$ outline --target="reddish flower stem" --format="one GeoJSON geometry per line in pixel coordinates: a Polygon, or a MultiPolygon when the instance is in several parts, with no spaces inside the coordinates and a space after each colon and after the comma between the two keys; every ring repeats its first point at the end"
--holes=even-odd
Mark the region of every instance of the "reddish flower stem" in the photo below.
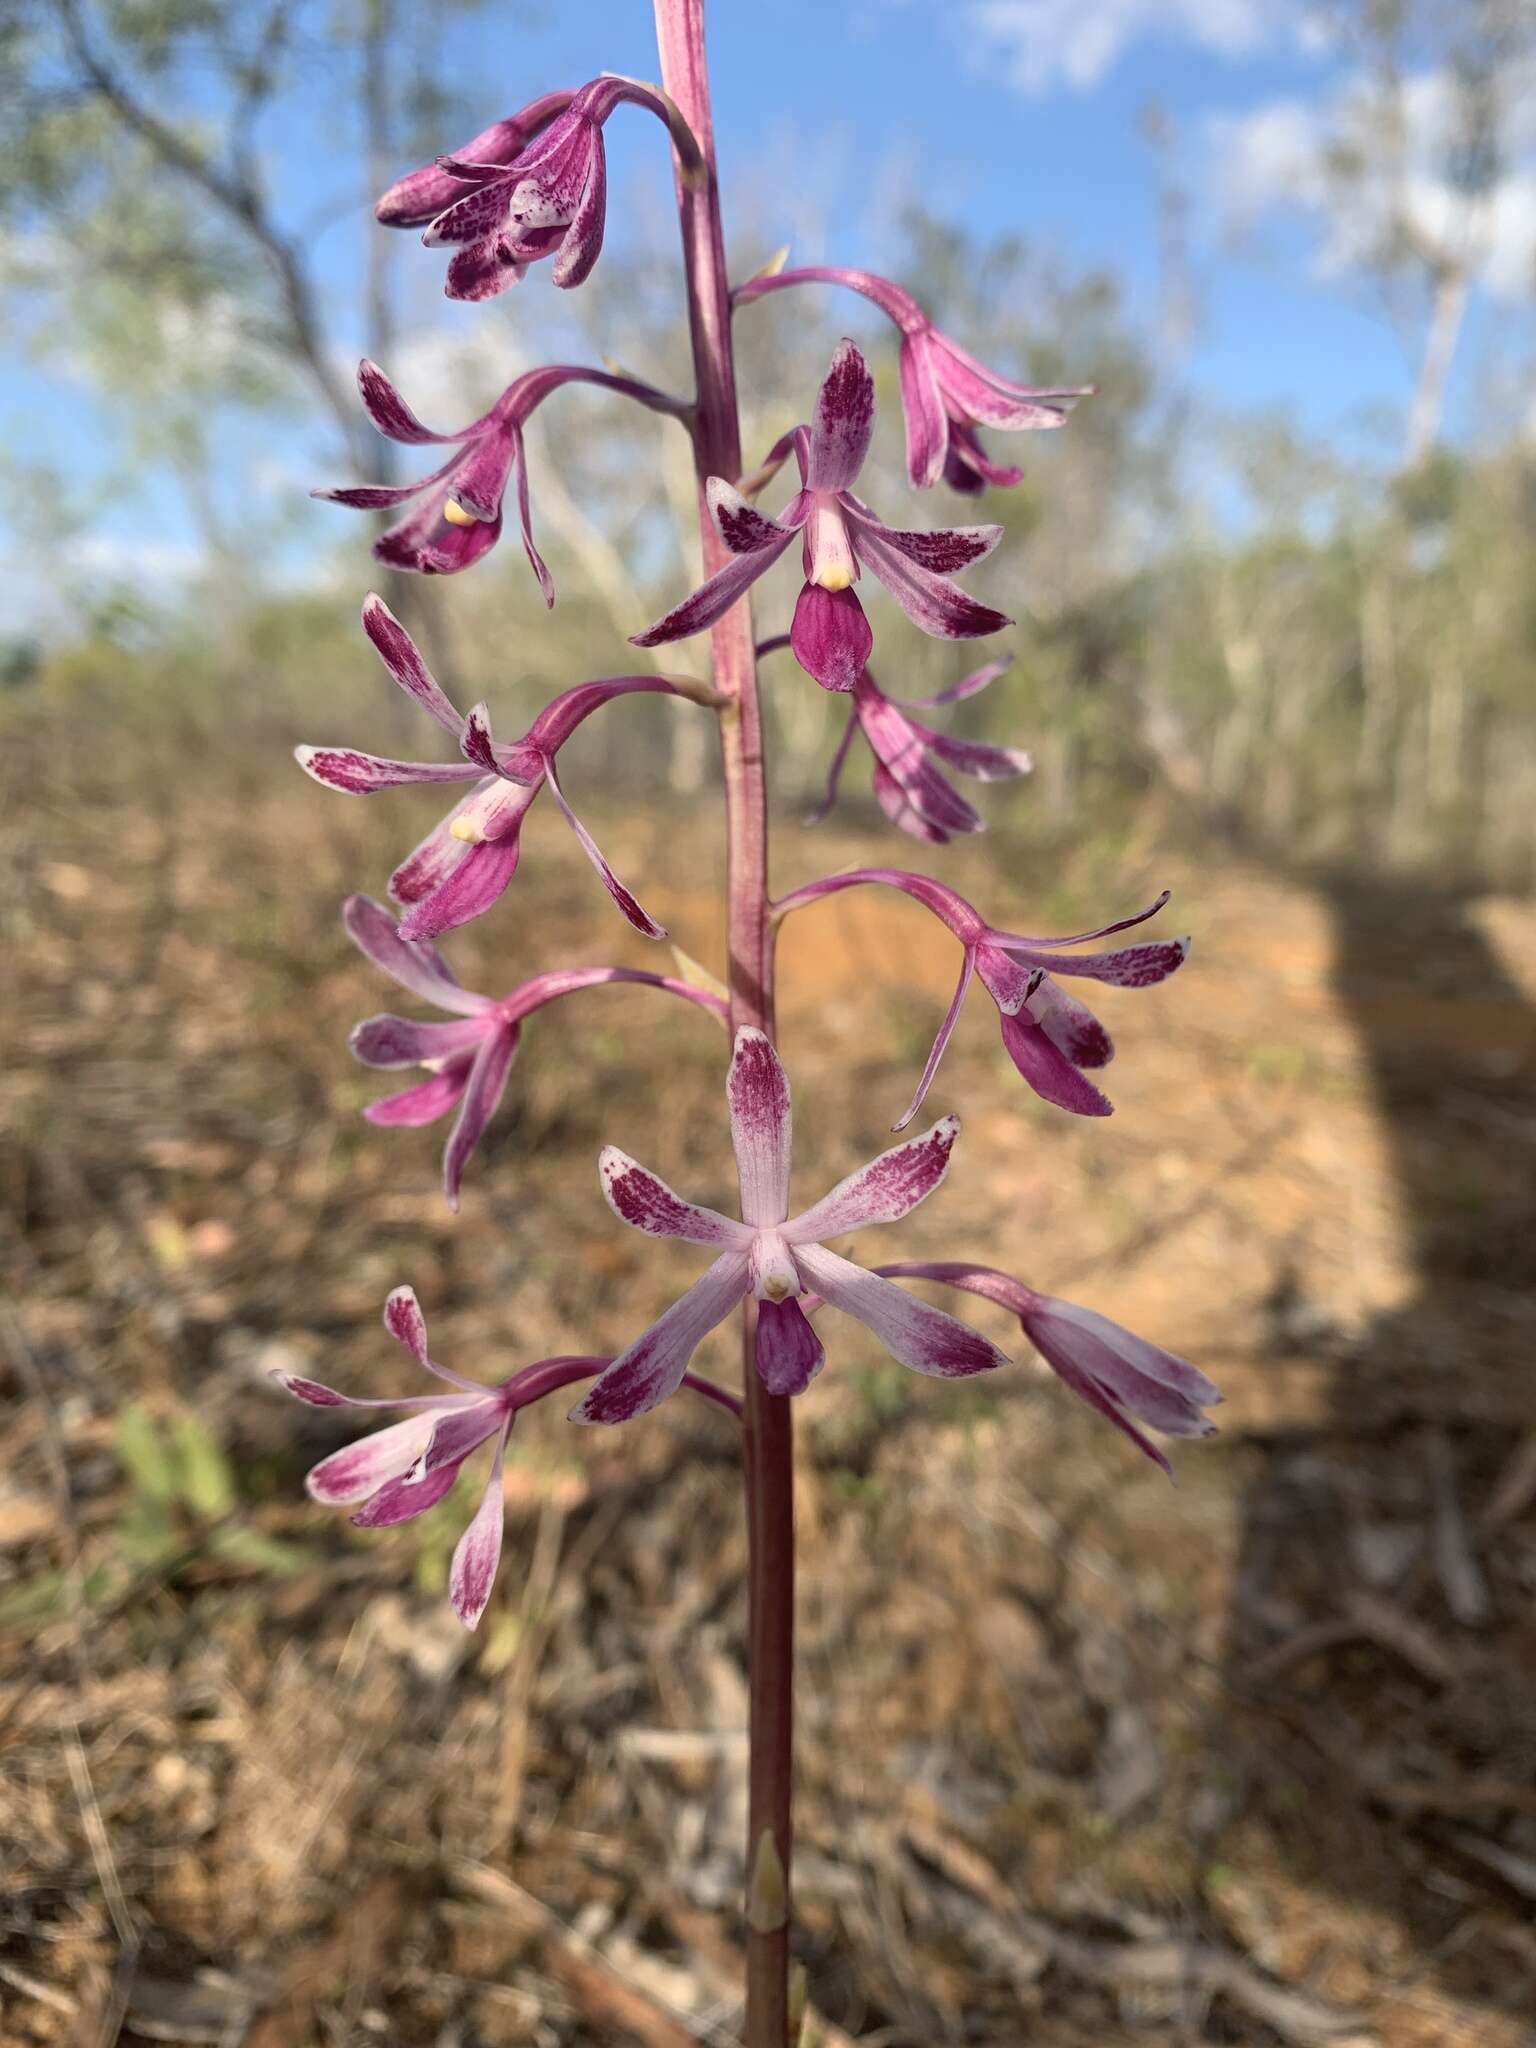
{"type": "MultiPolygon", "coordinates": [[[[744,1318],[744,1471],[748,1530],[749,1822],[745,2048],[788,2048],[794,1577],[792,1426],[789,1399],[768,1395],[755,1368],[755,1309],[749,1301],[744,1318]],[[783,1882],[771,1883],[775,1860],[783,1882]]],[[[742,467],[726,271],[704,40],[704,0],[654,0],[662,84],[681,110],[703,153],[707,174],[696,190],[678,176],[677,188],[697,389],[694,435],[705,574],[713,574],[729,559],[708,512],[704,491],[710,474],[737,480],[742,467]]],[[[711,630],[714,684],[726,701],[720,712],[727,832],[727,933],[731,1028],[754,1024],[773,1036],[773,926],[769,911],[764,759],[750,605],[743,600],[711,630]]]]}

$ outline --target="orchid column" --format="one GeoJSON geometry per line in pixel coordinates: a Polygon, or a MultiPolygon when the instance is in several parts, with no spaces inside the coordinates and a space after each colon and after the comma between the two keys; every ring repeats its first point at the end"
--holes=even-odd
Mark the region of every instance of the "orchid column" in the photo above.
{"type": "Polygon", "coordinates": [[[368,798],[410,784],[453,789],[453,807],[387,879],[393,908],[356,894],[343,907],[347,933],[370,960],[436,1018],[370,1017],[353,1032],[354,1055],[374,1068],[420,1067],[423,1076],[364,1112],[383,1127],[421,1126],[456,1113],[443,1156],[444,1196],[456,1208],[478,1140],[498,1110],[523,1033],[552,1002],[670,999],[729,1037],[723,1092],[740,1185],[739,1218],[693,1204],[615,1145],[598,1159],[601,1192],[623,1225],[709,1249],[712,1262],[690,1288],[614,1357],[559,1354],[481,1383],[431,1358],[422,1311],[408,1285],[389,1294],[385,1328],[448,1392],[353,1399],[318,1381],[285,1377],[285,1391],[316,1408],[392,1408],[400,1419],[321,1460],[309,1490],[368,1528],[406,1520],[446,1498],[468,1458],[491,1445],[489,1481],[453,1555],[449,1593],[464,1624],[476,1626],[492,1596],[502,1542],[502,1459],[518,1412],[589,1379],[572,1421],[626,1425],[686,1388],[740,1428],[748,1537],[749,1817],[744,1896],[747,2048],[791,2048],[799,2032],[790,1970],[794,1531],[791,1409],[828,1362],[821,1317],[847,1318],[913,1372],[945,1380],[1007,1365],[993,1341],[897,1282],[954,1288],[1010,1312],[1045,1364],[1152,1459],[1167,1460],[1145,1432],[1201,1437],[1216,1388],[1190,1365],[1101,1317],[973,1260],[856,1264],[829,1241],[902,1219],[945,1180],[961,1127],[953,1113],[883,1153],[806,1209],[791,1202],[791,1086],[775,1042],[773,967],[777,926],[802,906],[854,887],[888,887],[949,932],[961,948],[960,977],[910,1101],[892,1125],[904,1130],[929,1091],[974,979],[996,1004],[1006,1056],[1035,1093],[1067,1113],[1103,1118],[1113,1106],[1089,1075],[1114,1055],[1108,1033],[1060,976],[1148,988],[1183,964],[1187,942],[1153,938],[1085,954],[1076,948],[1150,919],[1164,903],[1057,939],[1006,930],[932,876],[876,865],[810,881],[773,901],[768,888],[766,779],[756,656],[787,645],[808,683],[846,696],[849,722],[829,770],[828,807],[856,736],[869,743],[875,798],[892,827],[933,848],[984,824],[943,771],[990,781],[1027,775],[1027,752],[946,733],[908,714],[971,699],[1007,669],[993,660],[919,701],[887,696],[871,670],[876,635],[858,591],[866,571],[922,632],[945,642],[990,637],[1012,622],[954,580],[999,546],[1001,525],[889,526],[854,492],[875,431],[875,380],[853,339],[839,344],[814,403],[744,475],[731,338],[733,309],[769,292],[832,284],[876,304],[898,328],[910,484],[971,494],[1019,480],[988,453],[979,432],[1054,429],[1082,391],[1019,386],[976,361],[902,288],[866,272],[815,267],[727,283],[700,0],[655,0],[662,89],[610,74],[539,98],[393,186],[376,207],[385,225],[425,227],[425,244],[450,249],[446,293],[471,302],[495,300],[546,260],[556,287],[578,287],[600,257],[606,218],[605,121],[632,105],[664,122],[672,145],[696,390],[677,397],[631,376],[564,364],[528,371],[469,425],[444,433],[423,424],[378,365],[361,366],[361,399],[379,431],[400,442],[447,449],[442,464],[413,485],[321,493],[358,508],[407,507],[374,553],[425,575],[471,571],[500,540],[506,490],[544,603],[555,589],[535,542],[522,427],[546,398],[594,386],[638,404],[691,435],[706,581],[633,639],[648,648],[709,631],[714,686],[652,672],[585,678],[560,691],[516,740],[497,740],[487,704],[459,712],[380,600],[365,602],[362,624],[391,678],[456,750],[453,760],[389,760],[344,744],[300,748],[304,769],[334,791],[368,798]],[[676,977],[616,963],[569,964],[521,979],[499,998],[462,986],[435,942],[495,908],[520,875],[526,824],[545,789],[631,932],[659,941],[666,932],[615,872],[565,794],[558,757],[585,720],[632,696],[677,716],[714,715],[720,729],[727,856],[725,993],[685,961],[676,977]],[[756,647],[747,593],[798,541],[802,574],[788,627],[756,647]],[[742,1397],[690,1370],[697,1346],[742,1312],[742,1397]],[[756,503],[792,458],[799,484],[776,515],[756,503]]]}

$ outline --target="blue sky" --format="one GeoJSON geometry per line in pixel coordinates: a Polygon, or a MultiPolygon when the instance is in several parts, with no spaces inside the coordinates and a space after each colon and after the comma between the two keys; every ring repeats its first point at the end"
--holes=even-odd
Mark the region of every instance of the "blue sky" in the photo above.
{"type": "MultiPolygon", "coordinates": [[[[1176,373],[1217,411],[1285,409],[1311,430],[1344,438],[1365,415],[1400,421],[1413,386],[1411,346],[1348,289],[1347,252],[1328,248],[1326,217],[1302,204],[1284,155],[1348,83],[1347,67],[1292,6],[1257,0],[715,0],[711,26],[717,121],[727,202],[754,180],[754,205],[792,235],[801,182],[829,221],[834,247],[798,253],[877,264],[892,191],[918,197],[985,234],[1018,229],[1082,266],[1109,266],[1123,277],[1133,310],[1150,328],[1156,311],[1158,226],[1153,162],[1138,129],[1142,109],[1155,100],[1176,125],[1180,168],[1193,200],[1190,239],[1203,323],[1176,373]],[[1234,201],[1262,223],[1262,245],[1233,239],[1234,201]]],[[[495,7],[454,25],[446,70],[457,78],[501,81],[466,93],[487,120],[541,89],[608,69],[655,76],[650,11],[644,0],[585,0],[499,16],[495,7]]],[[[1,356],[0,425],[14,456],[48,459],[87,480],[113,456],[111,420],[65,367],[51,373],[1,356]]],[[[86,555],[169,575],[192,542],[176,489],[151,474],[103,498],[82,541],[86,555]]],[[[265,139],[280,191],[301,200],[315,171],[311,145],[332,114],[321,77],[265,139]]],[[[659,151],[643,117],[627,111],[610,126],[610,233],[622,234],[627,173],[662,191],[659,151]]],[[[1465,426],[1493,311],[1512,300],[1507,288],[1475,299],[1447,411],[1452,431],[1465,426]]],[[[286,472],[303,461],[303,432],[266,429],[238,451],[269,498],[295,490],[286,472]]],[[[339,216],[323,243],[343,321],[364,231],[360,208],[339,216]]],[[[0,542],[16,563],[36,508],[0,503],[0,542]]],[[[461,332],[488,310],[447,307],[426,294],[416,303],[461,332]]],[[[442,258],[412,248],[406,271],[435,294],[442,258]]],[[[517,295],[517,314],[549,303],[543,274],[517,295]]]]}

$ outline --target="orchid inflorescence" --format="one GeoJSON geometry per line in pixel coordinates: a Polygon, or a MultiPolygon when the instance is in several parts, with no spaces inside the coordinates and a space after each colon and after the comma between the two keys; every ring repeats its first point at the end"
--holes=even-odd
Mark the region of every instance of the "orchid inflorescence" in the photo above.
{"type": "MultiPolygon", "coordinates": [[[[741,461],[729,333],[732,312],[765,295],[826,283],[872,300],[897,327],[909,482],[969,494],[1018,482],[980,435],[1059,428],[1085,389],[1034,389],[995,373],[941,331],[905,289],[863,270],[771,268],[730,291],[723,266],[699,0],[656,0],[663,80],[677,95],[609,74],[540,98],[394,185],[376,206],[382,223],[425,228],[425,244],[450,249],[447,296],[480,301],[502,293],[547,258],[557,287],[579,286],[600,257],[608,202],[603,125],[621,105],[639,106],[664,122],[672,142],[699,396],[677,399],[629,375],[561,363],[521,374],[486,412],[454,433],[427,429],[378,365],[361,365],[361,398],[377,429],[397,443],[445,447],[447,460],[415,484],[320,493],[362,510],[408,509],[373,547],[392,568],[452,576],[483,560],[498,542],[509,484],[524,546],[546,603],[556,594],[534,538],[523,426],[553,391],[591,384],[679,422],[694,441],[707,571],[702,585],[632,639],[647,649],[710,630],[715,686],[654,672],[583,679],[554,697],[517,739],[496,739],[486,704],[461,714],[433,677],[407,629],[373,596],[362,624],[392,679],[453,743],[446,759],[400,761],[337,745],[299,748],[303,767],[328,788],[360,797],[411,784],[454,786],[454,806],[388,879],[393,908],[356,894],[344,906],[348,934],[376,966],[441,1019],[376,1015],[355,1027],[351,1050],[366,1065],[422,1074],[363,1112],[376,1125],[423,1125],[456,1112],[443,1156],[444,1193],[456,1208],[467,1166],[500,1101],[524,1026],[549,1004],[604,986],[665,993],[715,1017],[730,1034],[725,1095],[740,1184],[740,1218],[691,1203],[612,1145],[598,1160],[603,1195],[626,1225],[708,1248],[704,1274],[618,1355],[544,1358],[486,1389],[433,1362],[415,1295],[397,1288],[384,1310],[389,1331],[450,1390],[395,1402],[353,1402],[314,1381],[287,1376],[288,1391],[314,1406],[395,1406],[405,1418],[321,1461],[309,1489],[369,1528],[408,1519],[443,1498],[472,1450],[494,1445],[488,1488],[453,1556],[450,1596],[468,1626],[484,1613],[501,1546],[501,1457],[519,1410],[587,1379],[573,1421],[629,1422],[686,1386],[741,1418],[748,1482],[754,1841],[788,1850],[789,1409],[823,1369],[825,1310],[859,1321],[895,1359],[922,1374],[957,1379],[1008,1363],[992,1340],[897,1284],[912,1279],[968,1292],[1011,1312],[1047,1366],[1161,1466],[1167,1459],[1147,1434],[1205,1436],[1217,1389],[1195,1368],[1089,1310],[1039,1294],[1008,1274],[967,1262],[852,1263],[830,1241],[903,1218],[941,1185],[960,1131],[953,1114],[883,1153],[809,1207],[790,1214],[790,1088],[773,1040],[772,967],[776,928],[798,909],[855,887],[892,888],[939,922],[961,948],[958,984],[896,1131],[909,1125],[927,1095],[974,978],[994,1001],[1008,1058],[1035,1094],[1067,1112],[1098,1117],[1112,1106],[1092,1079],[1114,1052],[1108,1033],[1062,977],[1146,988],[1181,966],[1188,941],[1161,938],[1081,950],[1152,918],[1166,901],[1062,939],[1005,930],[936,878],[882,865],[836,873],[770,899],[755,657],[745,595],[799,539],[802,577],[787,627],[755,650],[787,648],[808,677],[848,699],[848,723],[828,769],[825,817],[856,736],[869,744],[875,798],[891,825],[932,846],[984,826],[945,770],[988,782],[1029,773],[1026,751],[948,734],[919,717],[978,695],[1007,669],[994,660],[921,699],[887,696],[873,674],[874,630],[858,592],[867,571],[917,626],[942,642],[989,637],[1011,622],[955,580],[998,547],[1001,525],[887,525],[855,491],[875,431],[875,382],[859,345],[840,341],[806,423],[789,426],[751,471],[741,461]],[[678,976],[599,964],[538,973],[497,998],[463,987],[434,941],[490,911],[518,876],[525,820],[545,787],[619,911],[646,938],[666,936],[607,860],[565,796],[558,757],[577,729],[611,702],[669,696],[719,717],[730,866],[726,895],[729,991],[683,958],[678,976]],[[745,1386],[740,1399],[689,1370],[702,1339],[745,1302],[745,1386]],[[777,514],[757,503],[792,457],[799,483],[777,514]]],[[[749,2040],[783,1959],[748,1988],[749,2040]]]]}

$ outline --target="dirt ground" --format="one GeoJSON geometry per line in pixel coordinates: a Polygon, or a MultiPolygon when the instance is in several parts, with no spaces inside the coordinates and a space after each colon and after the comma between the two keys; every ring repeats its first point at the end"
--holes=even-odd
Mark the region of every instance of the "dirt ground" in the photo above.
{"type": "MultiPolygon", "coordinates": [[[[629,1430],[585,1433],[540,1410],[514,1436],[503,1574],[478,1636],[460,1630],[442,1590],[462,1497],[401,1530],[365,1533],[303,1496],[302,1472],[349,1429],[273,1390],[274,1367],[377,1395],[418,1391],[377,1317],[391,1285],[415,1285],[443,1361],[490,1380],[541,1354],[616,1349],[700,1269],[698,1254],[623,1231],[597,1195],[597,1148],[616,1141],[702,1201],[732,1200],[717,1027],[644,992],[605,990],[534,1020],[456,1220],[437,1193],[440,1132],[373,1131],[356,1112],[382,1086],[347,1057],[347,1027],[399,995],[346,945],[335,910],[414,840],[416,796],[351,803],[308,785],[271,741],[104,748],[59,727],[16,726],[0,760],[0,910],[6,955],[0,1165],[7,1457],[0,1486],[0,2042],[438,2048],[733,2042],[744,1784],[741,1520],[729,1418],[681,1399],[629,1430]]],[[[801,1404],[798,1938],[821,2044],[1083,2048],[1121,2042],[1513,2047],[1536,2040],[1536,1393],[1531,1374],[1536,1193],[1536,909],[1251,863],[1150,820],[1125,842],[1072,860],[1005,832],[917,859],[1009,924],[1065,931],[1175,888],[1165,925],[1196,934],[1189,969],[1156,992],[1105,992],[1116,1117],[1077,1122],[1026,1095],[977,991],[930,1100],[967,1123],[946,1189],[857,1257],[979,1257],[1117,1317],[1196,1360],[1228,1393],[1214,1442],[1177,1446],[1173,1487],[1049,1376],[1001,1314],[968,1306],[1018,1363],[961,1389],[907,1376],[841,1323],[826,1374],[801,1404]]],[[[797,1189],[811,1196],[883,1143],[949,991],[954,946],[894,895],[846,895],[791,924],[782,950],[782,1041],[797,1091],[797,1189]]],[[[652,963],[543,804],[510,897],[447,948],[466,982],[492,990],[556,961],[652,963]]],[[[687,952],[720,967],[708,805],[617,818],[589,815],[687,952]]],[[[855,819],[836,832],[778,831],[779,881],[902,850],[855,819]]]]}

